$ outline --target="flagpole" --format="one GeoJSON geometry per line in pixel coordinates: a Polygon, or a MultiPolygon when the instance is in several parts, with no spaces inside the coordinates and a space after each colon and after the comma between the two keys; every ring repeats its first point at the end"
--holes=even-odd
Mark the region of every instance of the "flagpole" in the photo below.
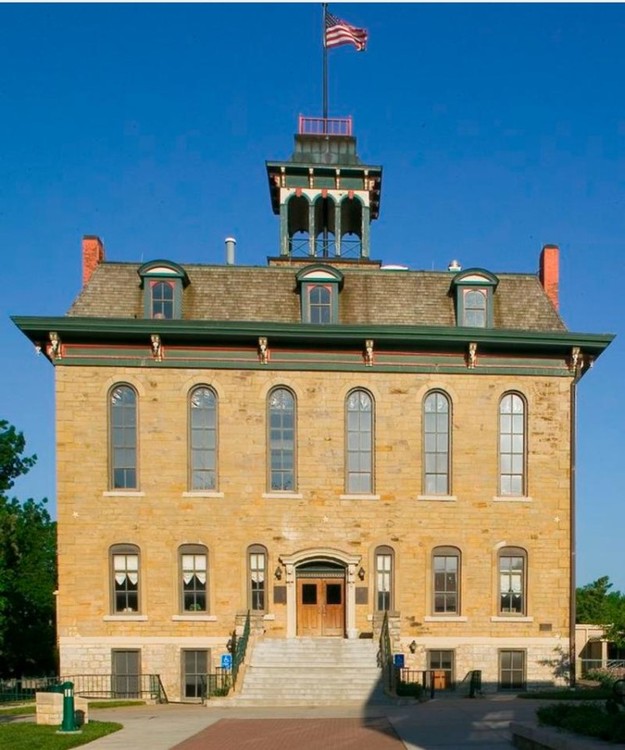
{"type": "Polygon", "coordinates": [[[327,3],[322,3],[323,14],[322,15],[323,28],[322,33],[323,57],[323,107],[324,129],[324,134],[326,131],[328,112],[328,58],[326,40],[326,25],[327,3]]]}

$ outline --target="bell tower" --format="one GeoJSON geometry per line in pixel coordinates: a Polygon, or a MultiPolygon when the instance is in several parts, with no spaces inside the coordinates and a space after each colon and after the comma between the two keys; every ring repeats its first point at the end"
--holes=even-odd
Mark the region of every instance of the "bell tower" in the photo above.
{"type": "Polygon", "coordinates": [[[285,162],[266,162],[273,212],[280,216],[280,258],[310,257],[319,260],[370,260],[370,223],[378,217],[381,193],[382,167],[362,164],[356,152],[356,139],[352,134],[352,118],[325,118],[300,116],[293,155],[285,162]]]}

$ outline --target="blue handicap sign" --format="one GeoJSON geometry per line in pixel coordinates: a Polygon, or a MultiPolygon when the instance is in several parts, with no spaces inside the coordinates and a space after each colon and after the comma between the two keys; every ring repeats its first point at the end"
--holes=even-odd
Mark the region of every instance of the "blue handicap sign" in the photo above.
{"type": "Polygon", "coordinates": [[[225,654],[221,655],[221,668],[224,669],[231,669],[232,667],[232,655],[230,654],[225,654]]]}
{"type": "Polygon", "coordinates": [[[394,666],[397,668],[404,668],[404,654],[394,654],[394,666]]]}

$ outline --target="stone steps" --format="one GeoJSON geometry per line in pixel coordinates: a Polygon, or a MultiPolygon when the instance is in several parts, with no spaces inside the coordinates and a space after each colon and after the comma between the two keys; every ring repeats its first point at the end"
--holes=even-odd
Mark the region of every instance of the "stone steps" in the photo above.
{"type": "MultiPolygon", "coordinates": [[[[353,640],[322,638],[299,638],[287,640],[267,639],[258,641],[254,647],[244,674],[242,685],[238,694],[227,699],[228,705],[266,706],[273,705],[358,705],[388,702],[381,686],[381,671],[377,666],[377,644],[370,640],[353,640]]],[[[209,705],[217,705],[212,698],[209,705]]]]}

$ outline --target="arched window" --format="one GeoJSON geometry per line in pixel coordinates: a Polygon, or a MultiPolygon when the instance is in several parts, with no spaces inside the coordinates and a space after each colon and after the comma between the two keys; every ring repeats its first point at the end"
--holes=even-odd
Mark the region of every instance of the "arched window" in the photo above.
{"type": "Polygon", "coordinates": [[[501,496],[524,496],[526,492],[526,458],[527,452],[526,429],[526,404],[522,396],[516,393],[505,393],[502,398],[499,407],[499,470],[500,474],[499,483],[500,487],[499,491],[501,496]]]}
{"type": "Polygon", "coordinates": [[[217,399],[213,390],[206,386],[199,386],[190,391],[189,402],[189,440],[190,486],[191,490],[215,490],[217,486],[217,476],[216,472],[217,458],[217,399]]]}
{"type": "Polygon", "coordinates": [[[378,611],[384,611],[392,609],[394,596],[393,588],[394,562],[394,550],[389,546],[378,546],[375,551],[375,609],[378,611]]]}
{"type": "Polygon", "coordinates": [[[347,493],[373,493],[373,399],[365,390],[354,390],[348,394],[346,401],[346,444],[347,462],[346,471],[347,475],[346,488],[347,493]]]}
{"type": "Polygon", "coordinates": [[[330,288],[327,286],[317,284],[309,287],[308,291],[309,297],[309,303],[310,323],[317,324],[327,324],[332,322],[332,296],[330,288]]]}
{"type": "Polygon", "coordinates": [[[440,391],[432,391],[426,395],[423,404],[424,493],[428,495],[450,495],[450,435],[451,413],[450,401],[447,395],[440,391]]]}
{"type": "Polygon", "coordinates": [[[139,575],[140,571],[139,564],[139,547],[132,544],[117,544],[110,547],[111,597],[111,610],[113,614],[135,614],[139,613],[140,600],[139,595],[139,575]]]}
{"type": "Polygon", "coordinates": [[[110,485],[112,489],[138,489],[137,454],[137,396],[135,390],[127,385],[120,384],[113,387],[109,395],[109,443],[110,485]]]}
{"type": "Polygon", "coordinates": [[[174,316],[174,287],[172,283],[165,281],[158,281],[153,284],[152,289],[151,301],[152,309],[152,318],[161,319],[172,319],[174,316]]]}
{"type": "Polygon", "coordinates": [[[295,491],[296,487],[295,460],[295,436],[296,428],[295,424],[296,416],[295,399],[291,391],[285,388],[275,388],[268,394],[268,453],[269,463],[268,470],[270,491],[295,491]]]}
{"type": "Polygon", "coordinates": [[[466,289],[464,292],[464,316],[463,325],[473,327],[486,327],[487,317],[487,295],[485,290],[476,290],[466,289]]]}
{"type": "Polygon", "coordinates": [[[503,547],[498,554],[499,588],[499,615],[526,615],[527,597],[527,554],[524,549],[516,547],[503,547]]]}
{"type": "Polygon", "coordinates": [[[261,545],[253,545],[248,548],[247,560],[248,580],[248,605],[251,611],[262,612],[266,611],[267,597],[267,551],[265,547],[261,545]]]}
{"type": "Polygon", "coordinates": [[[434,615],[443,615],[447,614],[458,615],[460,611],[460,563],[461,557],[460,552],[456,547],[435,547],[432,554],[433,610],[434,615]]]}
{"type": "Polygon", "coordinates": [[[208,609],[208,549],[202,545],[184,545],[179,548],[180,572],[180,589],[181,609],[182,613],[206,613],[208,609]]]}

